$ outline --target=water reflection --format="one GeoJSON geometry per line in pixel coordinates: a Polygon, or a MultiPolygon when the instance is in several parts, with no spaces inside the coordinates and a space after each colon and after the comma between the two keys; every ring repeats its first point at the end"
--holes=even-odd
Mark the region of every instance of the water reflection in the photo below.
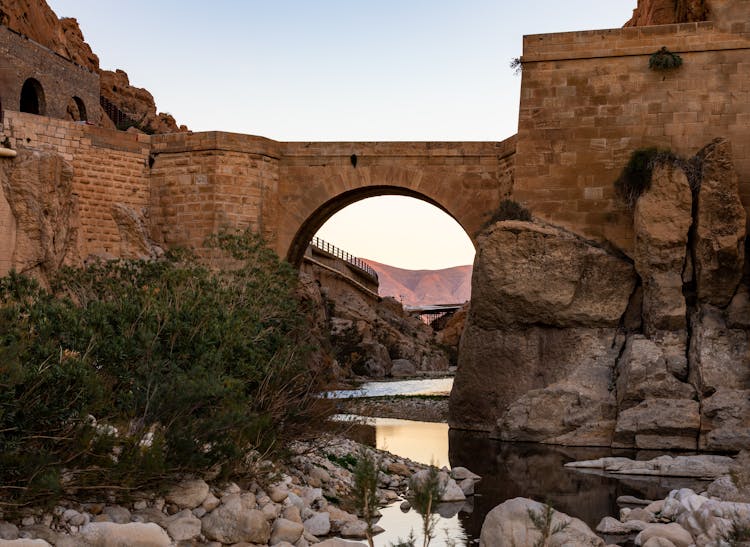
{"type": "MultiPolygon", "coordinates": [[[[616,502],[617,496],[628,495],[649,499],[662,499],[671,489],[686,487],[701,490],[696,481],[686,479],[606,476],[600,473],[583,473],[563,467],[566,462],[615,455],[631,457],[639,456],[629,451],[613,451],[607,448],[573,448],[524,443],[505,443],[489,439],[485,434],[453,430],[449,431],[447,425],[406,420],[369,418],[362,420],[367,424],[360,426],[359,440],[421,463],[429,463],[433,459],[438,466],[464,466],[481,475],[483,479],[476,485],[476,495],[465,505],[440,508],[441,518],[438,524],[438,538],[430,545],[443,546],[446,538],[456,541],[456,545],[468,545],[479,536],[485,516],[494,507],[505,500],[520,496],[548,503],[559,510],[582,520],[593,529],[604,516],[620,514],[616,502]]],[[[386,546],[400,537],[405,539],[411,528],[417,533],[421,528],[421,517],[417,512],[401,513],[397,503],[383,510],[383,517],[379,524],[388,531],[377,538],[376,545],[386,546]]],[[[640,454],[646,460],[659,454],[640,454]]]]}
{"type": "Polygon", "coordinates": [[[370,397],[393,396],[414,396],[423,395],[446,396],[450,394],[453,383],[453,377],[446,378],[437,378],[410,380],[373,382],[367,382],[361,385],[360,388],[351,390],[336,390],[323,393],[326,398],[347,398],[370,397]]]}

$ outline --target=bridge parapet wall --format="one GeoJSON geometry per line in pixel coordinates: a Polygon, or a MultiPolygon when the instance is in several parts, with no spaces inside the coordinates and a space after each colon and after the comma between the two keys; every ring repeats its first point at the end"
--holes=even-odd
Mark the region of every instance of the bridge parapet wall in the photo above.
{"type": "Polygon", "coordinates": [[[632,217],[615,199],[613,184],[634,149],[650,146],[665,147],[688,157],[720,135],[732,140],[735,163],[740,176],[740,191],[744,205],[750,209],[750,62],[747,55],[750,44],[750,21],[712,23],[710,22],[525,36],[514,197],[528,205],[534,214],[591,237],[611,241],[628,252],[632,247],[632,217]],[[665,72],[648,69],[649,56],[663,46],[683,57],[682,68],[665,72]]]}

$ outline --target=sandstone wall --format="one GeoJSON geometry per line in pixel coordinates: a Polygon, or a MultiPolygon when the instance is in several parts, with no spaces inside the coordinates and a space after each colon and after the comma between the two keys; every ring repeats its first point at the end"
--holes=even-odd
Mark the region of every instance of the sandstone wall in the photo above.
{"type": "Polygon", "coordinates": [[[35,78],[43,87],[45,108],[41,113],[54,118],[71,119],[67,112],[68,106],[73,97],[78,97],[85,106],[86,118],[93,123],[99,123],[101,113],[99,105],[99,75],[85,68],[70,62],[51,50],[16,33],[4,26],[0,26],[0,98],[4,109],[19,110],[22,85],[29,78],[35,78]]]}
{"type": "Polygon", "coordinates": [[[195,134],[184,133],[154,136],[152,140],[153,161],[151,182],[152,194],[152,234],[154,239],[168,246],[184,246],[201,247],[206,237],[222,228],[249,227],[259,231],[268,241],[273,242],[276,231],[273,198],[278,185],[278,171],[279,143],[259,137],[219,132],[207,132],[195,134]]]}
{"type": "MultiPolygon", "coordinates": [[[[732,140],[743,206],[750,207],[750,64],[748,58],[750,23],[745,20],[727,24],[709,22],[526,36],[524,40],[523,70],[514,194],[514,198],[528,205],[534,214],[600,240],[607,239],[630,253],[633,245],[632,219],[615,200],[613,184],[634,149],[647,146],[665,147],[688,157],[714,138],[722,136],[732,140]],[[649,56],[663,46],[680,55],[684,62],[680,69],[661,73],[648,69],[649,56]]],[[[742,1],[746,13],[750,3],[742,1]]]]}
{"type": "MultiPolygon", "coordinates": [[[[28,177],[27,185],[48,184],[47,192],[57,192],[61,173],[70,173],[69,220],[76,228],[76,256],[82,260],[89,255],[136,256],[141,254],[142,242],[137,240],[138,223],[145,223],[145,215],[149,202],[149,136],[114,131],[36,115],[6,111],[2,134],[8,137],[12,148],[19,151],[19,158],[2,160],[5,169],[14,169],[26,156],[39,158],[35,165],[29,165],[27,171],[37,170],[28,177]],[[60,167],[45,168],[44,158],[59,157],[60,167]]],[[[19,256],[17,232],[11,229],[0,234],[0,246],[3,250],[0,272],[5,273],[12,266],[22,270],[28,265],[17,261],[19,256]]],[[[19,224],[18,214],[6,215],[15,206],[6,186],[3,194],[4,202],[0,204],[0,222],[9,227],[19,224]]],[[[25,194],[22,198],[26,209],[33,211],[42,207],[32,201],[44,197],[25,194]]],[[[28,244],[39,245],[39,240],[28,244]]]]}

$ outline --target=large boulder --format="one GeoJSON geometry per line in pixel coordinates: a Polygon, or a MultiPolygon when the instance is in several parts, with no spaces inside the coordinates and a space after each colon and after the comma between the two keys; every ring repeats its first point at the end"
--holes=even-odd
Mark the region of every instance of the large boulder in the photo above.
{"type": "Polygon", "coordinates": [[[643,317],[646,334],[650,335],[660,330],[682,330],[686,328],[686,305],[683,293],[683,271],[685,267],[688,234],[692,221],[692,194],[686,175],[682,169],[668,162],[654,165],[650,188],[640,195],[636,203],[634,213],[634,255],[635,267],[643,282],[643,317]]]}
{"type": "Polygon", "coordinates": [[[93,522],[82,527],[78,536],[73,536],[76,545],[83,547],[120,547],[124,546],[137,547],[166,547],[171,545],[171,540],[165,531],[158,525],[154,523],[143,523],[135,522],[124,524],[120,524],[108,522],[93,522]]]}
{"type": "Polygon", "coordinates": [[[700,302],[723,308],[727,306],[734,295],[742,274],[744,258],[746,227],[746,213],[739,196],[738,187],[738,176],[733,164],[730,141],[720,137],[702,149],[696,157],[701,168],[701,184],[697,197],[693,245],[693,255],[698,298],[700,302]]]}
{"type": "Polygon", "coordinates": [[[495,224],[479,238],[472,280],[472,301],[469,320],[471,324],[487,328],[516,325],[545,325],[557,327],[597,327],[616,326],[626,308],[635,284],[635,272],[629,262],[569,232],[553,226],[521,221],[504,221],[495,224]]]}
{"type": "Polygon", "coordinates": [[[449,422],[453,428],[493,431],[509,412],[507,424],[500,426],[498,434],[508,439],[513,436],[512,429],[518,427],[518,435],[540,440],[564,434],[590,421],[599,419],[579,404],[570,409],[565,409],[576,389],[574,383],[580,379],[587,383],[581,387],[582,395],[578,403],[587,404],[595,400],[598,409],[615,403],[608,388],[612,380],[612,370],[620,348],[611,344],[616,337],[615,329],[603,328],[595,329],[573,328],[565,329],[536,326],[513,330],[497,329],[487,330],[469,323],[462,337],[459,354],[459,368],[455,378],[449,404],[450,413],[449,422]],[[553,405],[545,408],[535,407],[535,412],[524,421],[523,410],[537,398],[553,405]],[[580,412],[583,419],[562,427],[563,418],[580,412]],[[518,406],[518,412],[512,409],[515,402],[518,406]],[[557,422],[559,427],[550,425],[557,422]]]}
{"type": "MultiPolygon", "coordinates": [[[[548,225],[516,221],[503,221],[495,224],[479,238],[472,282],[472,301],[459,352],[459,366],[450,400],[450,423],[452,427],[490,431],[498,427],[498,435],[507,438],[553,442],[555,438],[612,418],[612,371],[619,352],[616,329],[634,291],[635,277],[633,266],[626,260],[564,230],[548,225]],[[546,416],[539,403],[545,404],[546,416]]],[[[596,426],[598,443],[607,429],[596,426]]]]}
{"type": "Polygon", "coordinates": [[[493,547],[506,545],[520,547],[531,547],[542,544],[551,547],[575,546],[582,547],[604,547],[605,543],[582,521],[555,510],[538,502],[524,498],[513,498],[497,506],[488,513],[482,526],[480,537],[480,547],[493,547]],[[542,532],[548,528],[547,538],[542,532]]]}

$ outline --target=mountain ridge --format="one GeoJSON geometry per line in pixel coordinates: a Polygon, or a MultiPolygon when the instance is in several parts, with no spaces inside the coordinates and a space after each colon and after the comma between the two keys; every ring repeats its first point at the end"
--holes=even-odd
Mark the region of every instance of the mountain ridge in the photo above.
{"type": "Polygon", "coordinates": [[[433,270],[426,269],[412,270],[396,267],[368,259],[361,259],[368,264],[379,274],[379,295],[384,296],[392,296],[407,306],[416,306],[440,304],[459,304],[468,301],[471,295],[471,283],[472,265],[465,265],[433,270]]]}

